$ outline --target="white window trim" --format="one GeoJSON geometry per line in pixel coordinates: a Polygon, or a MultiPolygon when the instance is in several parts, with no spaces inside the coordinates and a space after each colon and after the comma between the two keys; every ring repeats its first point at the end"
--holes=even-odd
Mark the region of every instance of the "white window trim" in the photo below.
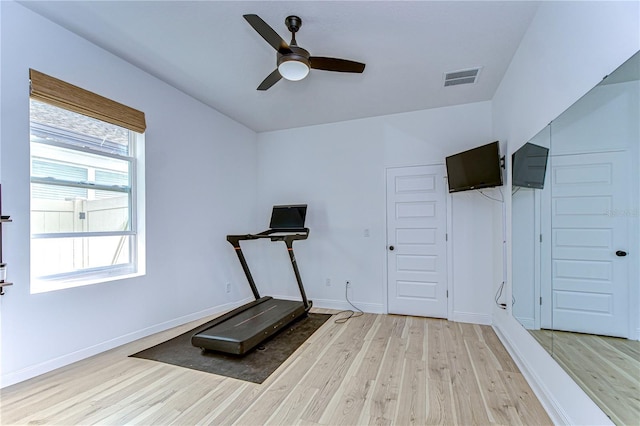
{"type": "MultiPolygon", "coordinates": [[[[127,234],[135,235],[136,241],[131,254],[132,258],[131,264],[85,271],[74,273],[62,274],[56,277],[42,278],[32,276],[30,282],[30,292],[33,294],[66,289],[83,286],[135,278],[146,275],[146,224],[144,219],[146,215],[145,184],[145,134],[131,132],[135,139],[133,143],[131,183],[131,199],[132,207],[130,212],[132,228],[127,234]]],[[[104,155],[99,151],[97,155],[104,155]]],[[[106,152],[105,156],[112,156],[106,152]]],[[[89,152],[96,153],[90,149],[89,152]]],[[[102,235],[109,233],[98,233],[102,235]]],[[[31,262],[31,252],[29,256],[31,262]]]]}

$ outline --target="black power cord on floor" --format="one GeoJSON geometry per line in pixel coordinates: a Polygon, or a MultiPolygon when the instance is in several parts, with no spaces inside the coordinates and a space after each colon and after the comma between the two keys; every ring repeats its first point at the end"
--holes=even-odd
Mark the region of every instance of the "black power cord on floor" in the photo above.
{"type": "Polygon", "coordinates": [[[347,314],[347,317],[338,318],[333,322],[340,324],[346,323],[349,319],[358,317],[363,315],[363,311],[358,308],[349,300],[348,295],[348,289],[351,284],[347,281],[345,288],[345,299],[354,310],[346,310],[339,312],[336,316],[343,314],[347,314]]]}

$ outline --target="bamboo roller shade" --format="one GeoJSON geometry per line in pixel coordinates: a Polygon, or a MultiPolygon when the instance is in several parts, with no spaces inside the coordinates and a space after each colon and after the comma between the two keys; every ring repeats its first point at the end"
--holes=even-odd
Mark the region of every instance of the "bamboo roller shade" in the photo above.
{"type": "Polygon", "coordinates": [[[106,122],[140,133],[144,133],[146,128],[145,116],[143,112],[137,110],[104,97],[32,69],[30,69],[31,91],[30,96],[34,99],[106,122]]]}

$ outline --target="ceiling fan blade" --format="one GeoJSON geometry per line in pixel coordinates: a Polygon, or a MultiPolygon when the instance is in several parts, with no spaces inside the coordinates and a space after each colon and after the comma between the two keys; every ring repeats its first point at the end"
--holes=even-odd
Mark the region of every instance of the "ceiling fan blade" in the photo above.
{"type": "Polygon", "coordinates": [[[275,69],[271,74],[264,79],[262,83],[258,86],[257,90],[264,91],[268,89],[276,83],[282,78],[280,73],[279,73],[278,69],[275,69]]]}
{"type": "Polygon", "coordinates": [[[291,53],[288,44],[263,20],[258,15],[253,14],[242,15],[248,23],[262,36],[264,40],[281,53],[291,53]]]}
{"type": "Polygon", "coordinates": [[[310,57],[309,60],[311,68],[329,71],[357,73],[362,73],[365,67],[365,64],[353,61],[335,58],[319,57],[310,57]]]}

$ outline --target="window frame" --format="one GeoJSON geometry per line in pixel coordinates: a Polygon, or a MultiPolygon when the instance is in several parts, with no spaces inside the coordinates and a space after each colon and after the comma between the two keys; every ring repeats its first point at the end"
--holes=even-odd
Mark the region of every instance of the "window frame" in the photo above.
{"type": "MultiPolygon", "coordinates": [[[[33,122],[30,113],[30,165],[33,160],[33,144],[55,147],[80,153],[85,153],[101,157],[124,161],[128,164],[129,186],[115,185],[114,186],[54,178],[33,177],[30,169],[30,183],[81,188],[91,190],[103,190],[128,194],[128,229],[120,231],[94,231],[30,233],[30,241],[43,239],[126,236],[128,240],[129,262],[122,264],[95,267],[43,276],[31,276],[31,293],[37,293],[139,276],[145,274],[144,257],[144,232],[140,232],[140,204],[145,202],[141,196],[144,192],[139,186],[139,177],[144,164],[144,134],[128,129],[129,141],[128,155],[124,155],[106,152],[56,140],[32,140],[32,126],[38,129],[38,133],[46,133],[58,135],[67,131],[56,127],[33,122]]],[[[33,254],[30,249],[30,262],[34,262],[33,254]]],[[[54,107],[76,112],[53,104],[54,107]]],[[[30,190],[30,205],[34,202],[30,190]]],[[[81,137],[74,140],[80,141],[81,137]]]]}

